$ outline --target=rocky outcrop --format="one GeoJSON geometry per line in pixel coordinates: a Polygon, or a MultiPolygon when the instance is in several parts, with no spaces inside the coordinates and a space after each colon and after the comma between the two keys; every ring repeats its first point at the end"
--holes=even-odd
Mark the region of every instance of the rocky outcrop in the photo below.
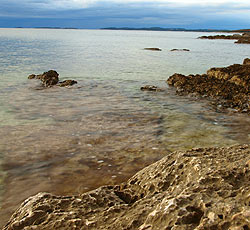
{"type": "Polygon", "coordinates": [[[173,230],[241,230],[250,229],[250,145],[244,145],[224,148],[198,148],[187,151],[173,152],[161,160],[143,169],[126,182],[118,186],[105,186],[87,193],[75,196],[56,196],[46,193],[41,193],[27,199],[15,212],[3,230],[36,229],[42,230],[49,229],[83,229],[94,230],[98,229],[141,230],[156,230],[160,229],[173,230]]]}
{"type": "Polygon", "coordinates": [[[234,40],[238,40],[234,43],[237,43],[250,44],[250,33],[244,33],[241,35],[242,34],[226,35],[220,35],[208,36],[204,36],[198,37],[201,39],[223,39],[234,40]]]}
{"type": "Polygon", "coordinates": [[[144,50],[158,51],[163,51],[159,48],[144,48],[144,50]]]}
{"type": "Polygon", "coordinates": [[[188,49],[174,49],[170,50],[171,52],[176,51],[187,51],[187,52],[191,50],[188,49]]]}
{"type": "Polygon", "coordinates": [[[44,74],[40,74],[38,75],[32,74],[28,76],[28,79],[37,79],[41,80],[43,86],[46,87],[51,87],[56,85],[62,87],[69,86],[73,86],[71,85],[77,84],[77,81],[73,80],[65,80],[61,82],[59,82],[59,74],[54,70],[50,70],[47,72],[42,73],[44,74]]]}
{"type": "Polygon", "coordinates": [[[248,65],[248,59],[244,59],[244,65],[237,64],[233,65],[223,68],[212,68],[208,70],[206,74],[200,75],[191,75],[185,76],[181,74],[175,74],[170,77],[166,82],[170,85],[176,87],[177,93],[183,95],[187,94],[198,95],[209,97],[214,99],[215,104],[230,108],[236,109],[237,111],[250,113],[250,65],[248,65]]]}
{"type": "Polygon", "coordinates": [[[142,91],[155,91],[158,92],[163,91],[165,90],[156,86],[151,85],[147,85],[140,88],[142,91]]]}
{"type": "Polygon", "coordinates": [[[57,84],[59,80],[59,76],[58,78],[59,74],[55,71],[53,70],[49,70],[48,72],[43,73],[39,79],[43,82],[42,83],[45,87],[49,87],[57,84]]]}

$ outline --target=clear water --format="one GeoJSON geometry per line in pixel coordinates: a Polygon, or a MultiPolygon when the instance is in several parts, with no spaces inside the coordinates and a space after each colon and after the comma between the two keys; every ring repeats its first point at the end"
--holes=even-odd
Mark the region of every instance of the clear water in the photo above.
{"type": "Polygon", "coordinates": [[[105,184],[113,184],[121,182],[143,167],[165,156],[171,151],[195,147],[224,146],[240,143],[250,143],[250,117],[244,114],[236,114],[231,111],[222,112],[209,106],[208,100],[200,101],[190,97],[182,97],[175,95],[175,90],[167,86],[166,79],[175,72],[186,74],[206,72],[208,68],[240,63],[250,54],[250,46],[238,44],[225,40],[203,40],[197,39],[203,33],[179,32],[71,30],[18,29],[0,29],[0,225],[4,224],[18,205],[29,196],[41,191],[46,191],[61,195],[81,193],[105,184]],[[38,74],[53,68],[58,71],[61,79],[76,79],[78,84],[70,88],[52,88],[39,90],[39,81],[26,79],[31,72],[38,74]],[[167,91],[158,93],[140,91],[140,87],[146,84],[158,85],[167,91]],[[163,52],[155,52],[144,50],[145,47],[160,47],[163,52]],[[174,48],[189,48],[191,52],[169,52],[174,48]]]}

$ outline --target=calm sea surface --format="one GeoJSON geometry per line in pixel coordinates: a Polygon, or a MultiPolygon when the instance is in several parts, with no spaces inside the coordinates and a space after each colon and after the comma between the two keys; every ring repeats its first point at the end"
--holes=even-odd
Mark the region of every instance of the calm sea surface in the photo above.
{"type": "Polygon", "coordinates": [[[196,38],[205,33],[183,32],[117,31],[85,30],[8,29],[0,29],[0,226],[4,224],[21,201],[38,192],[45,191],[60,195],[81,193],[105,184],[114,184],[122,182],[143,167],[167,155],[170,151],[186,149],[193,147],[226,146],[234,144],[250,142],[250,117],[244,114],[235,114],[231,111],[223,112],[209,106],[209,101],[199,101],[194,98],[177,96],[174,89],[168,87],[165,82],[168,77],[176,72],[184,74],[205,73],[210,67],[221,67],[236,63],[242,63],[243,59],[250,56],[250,45],[235,44],[231,41],[223,40],[201,40],[196,38]],[[56,70],[60,75],[60,79],[76,79],[78,84],[70,88],[52,88],[39,90],[40,81],[28,80],[27,76],[32,73],[39,74],[51,69],[56,70]],[[157,93],[140,91],[140,87],[146,84],[151,84],[163,87],[167,91],[157,93]],[[174,48],[188,48],[191,52],[169,52],[174,48]],[[146,47],[160,47],[162,52],[142,50],[146,47]]]}

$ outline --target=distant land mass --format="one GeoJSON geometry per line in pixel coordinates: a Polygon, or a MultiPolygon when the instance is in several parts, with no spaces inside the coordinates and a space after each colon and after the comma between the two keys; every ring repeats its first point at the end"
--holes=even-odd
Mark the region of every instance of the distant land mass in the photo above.
{"type": "Polygon", "coordinates": [[[171,28],[153,27],[140,28],[124,27],[108,27],[106,28],[100,28],[103,30],[136,30],[153,31],[177,31],[198,32],[230,32],[236,32],[241,33],[246,32],[250,32],[250,29],[245,29],[233,30],[229,30],[207,29],[194,29],[176,28],[171,28]]]}

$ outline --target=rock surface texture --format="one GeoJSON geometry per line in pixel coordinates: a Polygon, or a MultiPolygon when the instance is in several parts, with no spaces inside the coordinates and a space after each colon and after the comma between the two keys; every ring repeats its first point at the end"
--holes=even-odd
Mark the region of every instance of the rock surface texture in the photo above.
{"type": "Polygon", "coordinates": [[[175,74],[170,77],[166,82],[170,85],[176,87],[177,93],[183,95],[187,94],[191,94],[205,96],[215,99],[215,104],[230,108],[236,109],[239,112],[245,112],[250,113],[250,70],[249,59],[245,59],[243,65],[237,64],[232,65],[224,68],[212,68],[207,71],[207,74],[199,75],[191,75],[185,76],[181,74],[175,74]]]}
{"type": "Polygon", "coordinates": [[[104,229],[137,230],[250,230],[250,145],[242,145],[223,148],[199,148],[186,151],[173,152],[161,160],[141,170],[126,182],[118,186],[106,186],[78,196],[56,196],[46,193],[40,193],[24,201],[3,229],[7,230],[32,229],[78,229],[99,230],[104,229]]]}
{"type": "Polygon", "coordinates": [[[77,81],[73,80],[65,80],[61,82],[59,82],[59,74],[54,70],[50,70],[47,72],[42,73],[44,74],[40,74],[38,75],[32,74],[28,76],[28,79],[37,79],[41,80],[43,86],[46,87],[51,87],[56,85],[62,87],[69,86],[73,86],[71,85],[77,84],[77,81]]]}
{"type": "Polygon", "coordinates": [[[241,34],[227,35],[220,35],[208,36],[204,36],[198,37],[201,39],[223,39],[234,40],[238,40],[234,43],[250,44],[250,33],[248,32],[246,33],[241,34]]]}

